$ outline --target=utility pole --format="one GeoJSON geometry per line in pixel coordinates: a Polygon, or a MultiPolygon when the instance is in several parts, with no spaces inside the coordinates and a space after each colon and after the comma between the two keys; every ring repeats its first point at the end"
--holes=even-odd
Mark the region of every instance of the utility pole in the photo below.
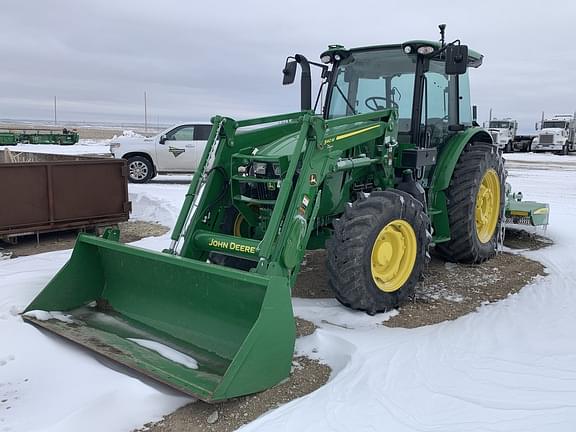
{"type": "Polygon", "coordinates": [[[145,133],[147,133],[147,95],[145,90],[144,92],[144,117],[145,133]]]}
{"type": "Polygon", "coordinates": [[[489,113],[489,124],[492,120],[492,108],[490,108],[489,113]]]}
{"type": "Polygon", "coordinates": [[[54,97],[54,125],[58,124],[57,123],[57,99],[55,95],[54,97]]]}

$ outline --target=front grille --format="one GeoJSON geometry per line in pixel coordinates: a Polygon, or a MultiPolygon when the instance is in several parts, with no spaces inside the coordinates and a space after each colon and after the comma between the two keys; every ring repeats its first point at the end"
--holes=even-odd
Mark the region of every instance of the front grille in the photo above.
{"type": "Polygon", "coordinates": [[[546,134],[544,135],[540,135],[540,143],[543,144],[552,144],[554,141],[554,135],[550,134],[546,134]]]}

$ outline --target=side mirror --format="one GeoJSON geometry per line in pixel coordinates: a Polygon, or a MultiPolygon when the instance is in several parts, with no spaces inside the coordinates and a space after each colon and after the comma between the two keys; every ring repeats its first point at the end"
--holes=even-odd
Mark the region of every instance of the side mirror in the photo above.
{"type": "Polygon", "coordinates": [[[166,135],[161,135],[160,140],[159,138],[159,143],[162,144],[164,144],[166,141],[167,140],[166,135]]]}
{"type": "Polygon", "coordinates": [[[297,67],[297,63],[295,60],[289,61],[287,59],[287,61],[283,70],[283,85],[288,85],[293,83],[295,79],[297,67]]]}
{"type": "Polygon", "coordinates": [[[477,107],[478,106],[474,105],[472,107],[472,120],[476,122],[477,122],[477,107]]]}
{"type": "Polygon", "coordinates": [[[535,130],[538,130],[538,122],[536,122],[535,125],[535,130]]]}
{"type": "Polygon", "coordinates": [[[446,54],[445,73],[448,75],[460,75],[466,73],[468,60],[468,47],[465,45],[450,45],[446,47],[446,54]]]}

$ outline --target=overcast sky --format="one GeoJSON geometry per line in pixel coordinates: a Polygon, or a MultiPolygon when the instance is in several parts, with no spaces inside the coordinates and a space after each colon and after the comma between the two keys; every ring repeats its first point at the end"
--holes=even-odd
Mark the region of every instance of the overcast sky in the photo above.
{"type": "Polygon", "coordinates": [[[143,92],[148,92],[149,123],[208,119],[216,113],[240,118],[298,110],[299,106],[299,86],[281,87],[281,72],[286,56],[298,52],[315,61],[328,44],[339,43],[349,47],[402,42],[411,39],[438,39],[437,23],[447,23],[447,40],[458,39],[485,55],[483,66],[471,73],[473,103],[479,106],[479,120],[487,119],[490,107],[495,117],[512,116],[520,121],[522,129],[530,133],[543,110],[548,114],[573,113],[576,109],[576,2],[567,0],[510,2],[502,0],[467,1],[300,1],[203,1],[92,0],[2,0],[0,34],[0,118],[50,120],[53,115],[53,97],[58,96],[58,120],[113,121],[143,121],[143,92]]]}

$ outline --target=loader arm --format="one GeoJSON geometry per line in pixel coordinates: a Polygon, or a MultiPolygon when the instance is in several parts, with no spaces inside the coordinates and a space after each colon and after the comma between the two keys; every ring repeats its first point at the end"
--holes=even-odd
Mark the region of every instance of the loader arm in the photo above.
{"type": "Polygon", "coordinates": [[[365,156],[342,161],[341,156],[361,143],[377,140],[384,142],[384,135],[395,133],[396,110],[387,110],[378,112],[330,120],[325,120],[308,112],[263,118],[246,122],[237,122],[231,119],[218,117],[214,118],[214,128],[202,159],[199,170],[192,183],[172,237],[175,242],[182,238],[182,249],[169,251],[184,257],[205,261],[211,251],[255,261],[255,273],[291,277],[301,261],[319,208],[318,198],[328,175],[338,171],[350,171],[363,163],[367,166],[379,164],[391,170],[389,159],[391,153],[382,147],[380,152],[369,157],[365,156]],[[270,209],[265,232],[260,239],[243,238],[220,231],[221,214],[227,205],[235,207],[247,220],[258,221],[251,207],[259,206],[270,209]],[[287,121],[291,127],[283,126],[283,134],[292,132],[295,142],[289,153],[277,159],[261,156],[257,150],[269,144],[276,136],[274,126],[268,127],[266,136],[260,135],[261,143],[255,142],[258,131],[248,133],[251,139],[243,139],[241,128],[287,121]],[[267,163],[284,167],[281,176],[272,178],[238,175],[239,168],[264,158],[267,163]],[[259,199],[242,194],[242,185],[248,183],[275,184],[279,192],[274,199],[259,199]],[[208,168],[212,153],[214,162],[208,168]]]}

